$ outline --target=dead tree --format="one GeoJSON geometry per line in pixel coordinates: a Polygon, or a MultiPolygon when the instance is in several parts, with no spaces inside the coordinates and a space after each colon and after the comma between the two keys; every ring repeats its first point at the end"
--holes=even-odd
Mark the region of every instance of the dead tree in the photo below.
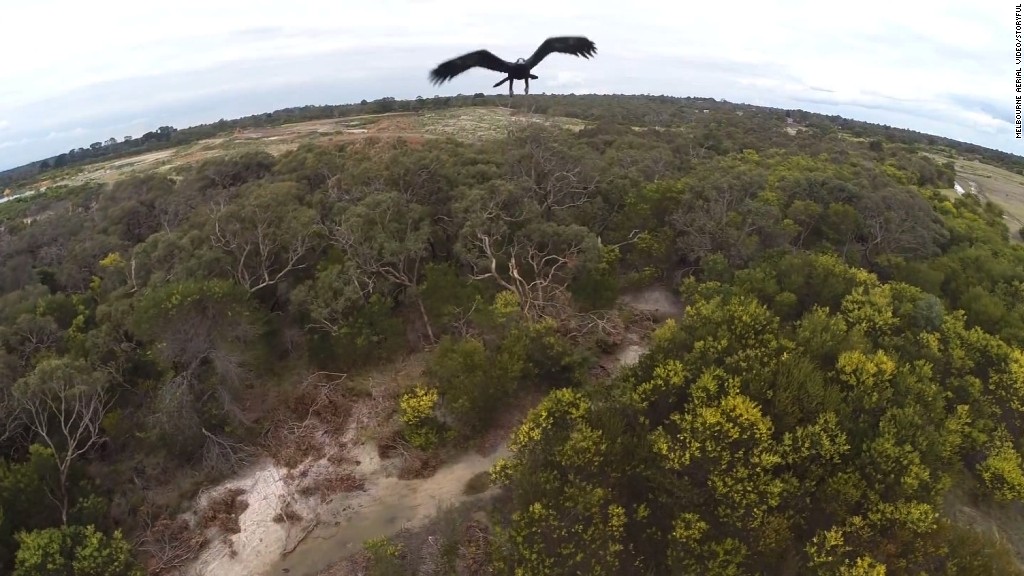
{"type": "Polygon", "coordinates": [[[113,402],[112,396],[107,393],[107,383],[103,375],[82,362],[65,358],[45,360],[28,376],[17,383],[15,392],[18,404],[32,433],[52,451],[58,468],[59,482],[58,493],[49,495],[60,508],[63,524],[67,525],[67,517],[70,506],[68,480],[72,465],[102,439],[100,427],[102,419],[113,402]]]}
{"type": "Polygon", "coordinates": [[[185,518],[172,519],[162,518],[154,522],[148,508],[144,508],[139,520],[143,528],[141,535],[134,541],[134,547],[147,556],[149,560],[147,568],[150,574],[159,574],[183,567],[202,550],[207,541],[205,535],[200,531],[193,528],[185,518]]]}
{"type": "Polygon", "coordinates": [[[477,231],[470,244],[478,251],[479,258],[472,261],[474,279],[481,280],[490,278],[517,296],[522,311],[529,316],[546,317],[552,314],[554,308],[567,300],[567,286],[574,268],[586,249],[585,241],[580,240],[570,241],[563,246],[557,247],[546,241],[531,240],[517,235],[508,241],[477,231]]]}
{"type": "Polygon", "coordinates": [[[521,137],[525,144],[523,157],[512,164],[515,175],[528,185],[528,193],[536,204],[544,218],[550,220],[555,212],[581,206],[593,200],[601,180],[597,174],[587,169],[587,165],[551,137],[550,129],[542,128],[530,128],[521,137]]]}
{"type": "Polygon", "coordinates": [[[429,256],[429,239],[433,227],[429,208],[408,202],[402,192],[386,192],[382,194],[368,197],[344,211],[332,220],[321,224],[322,229],[333,244],[343,251],[354,265],[355,270],[361,277],[360,285],[372,285],[378,277],[403,288],[416,302],[431,343],[435,342],[430,320],[421,299],[416,292],[419,283],[421,268],[429,256]]]}
{"type": "MultiPolygon", "coordinates": [[[[312,211],[303,207],[291,207],[286,212],[276,204],[268,205],[267,199],[257,195],[256,200],[240,199],[238,205],[226,207],[222,201],[212,207],[213,229],[211,236],[212,244],[232,256],[234,264],[229,270],[238,283],[250,292],[278,283],[291,271],[308,265],[302,259],[314,246],[315,219],[312,211]]],[[[273,198],[272,202],[284,202],[273,198]]]]}
{"type": "Polygon", "coordinates": [[[60,330],[55,321],[49,317],[40,317],[33,314],[22,314],[13,325],[13,332],[17,335],[19,342],[19,358],[22,366],[28,366],[36,353],[50,348],[56,344],[60,336],[60,330]]]}
{"type": "Polygon", "coordinates": [[[250,463],[251,448],[243,444],[231,441],[224,437],[210,432],[204,427],[200,427],[205,439],[203,450],[203,467],[208,471],[220,474],[233,472],[250,463]]]}

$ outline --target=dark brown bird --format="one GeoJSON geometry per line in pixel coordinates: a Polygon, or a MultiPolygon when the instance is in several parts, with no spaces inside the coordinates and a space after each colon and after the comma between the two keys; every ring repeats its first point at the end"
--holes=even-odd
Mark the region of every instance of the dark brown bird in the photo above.
{"type": "Polygon", "coordinates": [[[486,49],[470,52],[442,63],[430,72],[431,83],[437,85],[449,80],[473,67],[480,67],[506,74],[506,78],[495,84],[495,88],[506,82],[509,82],[509,96],[513,95],[513,80],[521,80],[525,82],[524,94],[529,94],[529,81],[539,79],[530,72],[548,55],[555,52],[569,54],[588,59],[596,53],[596,45],[586,37],[578,36],[564,36],[547,38],[528,59],[519,59],[515,62],[509,62],[498,57],[486,49]]]}

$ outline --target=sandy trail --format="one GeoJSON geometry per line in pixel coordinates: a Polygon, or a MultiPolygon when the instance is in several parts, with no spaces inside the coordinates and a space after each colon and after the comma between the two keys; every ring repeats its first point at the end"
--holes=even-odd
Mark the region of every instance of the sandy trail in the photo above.
{"type": "Polygon", "coordinates": [[[289,488],[285,478],[286,470],[273,464],[269,459],[263,459],[238,478],[221,485],[200,499],[200,506],[211,496],[230,488],[239,488],[246,491],[242,498],[248,502],[248,508],[238,517],[241,532],[228,538],[211,543],[184,573],[189,575],[242,574],[255,574],[264,566],[269,566],[278,558],[295,527],[282,523],[274,523],[273,519],[289,496],[289,488]]]}
{"type": "Polygon", "coordinates": [[[488,470],[498,459],[509,453],[504,445],[485,457],[471,452],[440,468],[433,476],[424,479],[402,480],[389,474],[388,462],[380,461],[375,444],[367,442],[347,451],[359,463],[352,472],[365,480],[364,490],[340,494],[323,503],[314,498],[303,498],[297,494],[295,482],[286,478],[287,471],[268,460],[261,461],[245,474],[212,490],[200,498],[200,502],[231,487],[247,490],[243,497],[250,505],[239,517],[240,533],[214,540],[183,573],[192,576],[257,576],[288,573],[292,576],[316,575],[333,563],[359,550],[366,540],[394,533],[404,527],[415,527],[430,519],[446,504],[455,504],[477,496],[465,496],[462,492],[468,480],[478,473],[488,470]],[[273,518],[288,504],[303,517],[296,522],[275,522],[273,518]]]}
{"type": "MultiPolygon", "coordinates": [[[[393,534],[403,528],[414,528],[430,520],[445,505],[454,505],[489,493],[467,496],[463,494],[467,481],[476,474],[489,470],[496,461],[509,454],[504,442],[492,453],[485,455],[470,452],[442,466],[429,479],[399,480],[392,471],[397,460],[381,460],[374,442],[368,441],[353,445],[355,430],[353,426],[341,441],[349,445],[346,454],[356,465],[347,468],[365,482],[361,491],[337,494],[322,503],[317,496],[301,497],[297,482],[286,477],[287,471],[267,459],[256,464],[251,470],[205,494],[204,498],[232,487],[244,488],[249,506],[239,517],[240,533],[213,541],[183,573],[189,576],[314,576],[360,549],[367,539],[393,534]],[[287,505],[303,517],[298,522],[276,522],[272,519],[287,505]]],[[[653,287],[625,295],[621,303],[645,311],[659,321],[682,313],[682,307],[677,296],[663,287],[653,287]]],[[[621,366],[635,363],[648,348],[644,341],[625,342],[615,355],[614,365],[621,366]]],[[[311,474],[339,469],[325,460],[312,463],[311,474]]]]}
{"type": "Polygon", "coordinates": [[[467,481],[478,473],[488,470],[500,458],[508,454],[507,448],[503,445],[487,457],[471,453],[441,468],[431,477],[420,480],[400,480],[394,477],[378,476],[366,492],[354,494],[350,499],[339,499],[321,512],[321,525],[306,537],[294,552],[275,562],[262,575],[287,573],[291,576],[315,576],[335,562],[361,549],[363,543],[368,539],[392,534],[405,527],[413,528],[429,520],[446,504],[455,504],[471,499],[462,493],[467,481]]]}

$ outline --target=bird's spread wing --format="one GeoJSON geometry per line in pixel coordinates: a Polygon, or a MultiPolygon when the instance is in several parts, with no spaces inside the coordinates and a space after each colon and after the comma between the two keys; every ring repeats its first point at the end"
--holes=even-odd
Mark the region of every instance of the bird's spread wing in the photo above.
{"type": "Polygon", "coordinates": [[[503,73],[508,73],[511,69],[511,64],[496,56],[488,50],[477,50],[449,60],[438,65],[429,75],[434,84],[439,84],[449,80],[473,67],[481,67],[503,73]]]}
{"type": "Polygon", "coordinates": [[[562,53],[589,58],[596,53],[596,44],[584,36],[564,36],[562,37],[551,37],[544,41],[527,61],[530,69],[538,64],[548,55],[554,52],[562,53]]]}

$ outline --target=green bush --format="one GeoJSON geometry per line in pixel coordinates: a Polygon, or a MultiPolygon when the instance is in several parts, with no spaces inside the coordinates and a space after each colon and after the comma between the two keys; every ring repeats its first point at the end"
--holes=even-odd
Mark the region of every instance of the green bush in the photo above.
{"type": "Polygon", "coordinates": [[[17,534],[19,547],[15,560],[14,576],[141,576],[145,573],[133,558],[131,546],[118,530],[108,536],[96,530],[92,525],[84,526],[73,525],[59,528],[50,528],[17,534]]]}

